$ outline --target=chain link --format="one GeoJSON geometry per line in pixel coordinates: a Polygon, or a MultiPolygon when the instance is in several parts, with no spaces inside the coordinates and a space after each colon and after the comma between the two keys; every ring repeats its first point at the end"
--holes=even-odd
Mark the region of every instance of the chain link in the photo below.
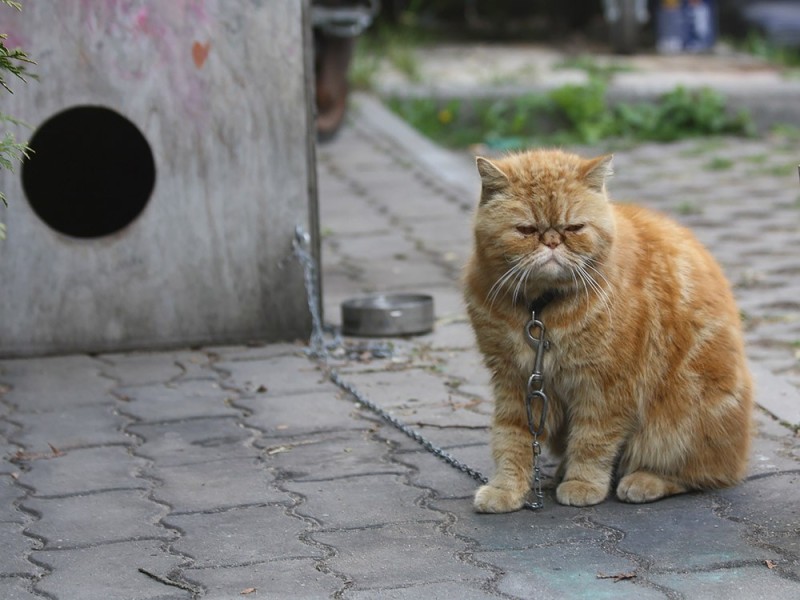
{"type": "MultiPolygon", "coordinates": [[[[330,352],[342,343],[338,337],[332,342],[326,345],[317,292],[317,269],[316,262],[309,250],[311,236],[298,225],[293,245],[294,254],[303,267],[305,284],[308,298],[308,305],[312,320],[312,331],[307,354],[316,359],[325,370],[329,380],[342,390],[349,394],[360,404],[402,433],[451,466],[483,484],[488,483],[488,478],[479,471],[462,462],[412,428],[371,401],[351,383],[344,380],[336,369],[329,365],[330,352]]],[[[533,510],[543,508],[539,463],[540,447],[534,435],[533,449],[534,453],[534,494],[537,498],[537,502],[525,502],[522,507],[533,510]]],[[[544,407],[541,424],[543,427],[547,399],[544,395],[544,407]]],[[[530,409],[530,402],[526,400],[526,406],[530,409]]],[[[530,329],[526,327],[526,332],[530,335],[530,329]]],[[[542,339],[545,333],[542,325],[542,339]]],[[[529,427],[532,422],[529,417],[529,427]]]]}
{"type": "Polygon", "coordinates": [[[545,352],[549,347],[549,342],[545,339],[546,329],[543,323],[537,319],[536,311],[531,309],[531,319],[525,326],[524,334],[527,342],[534,352],[534,366],[528,380],[525,399],[525,404],[529,430],[532,436],[533,475],[532,488],[536,501],[531,504],[536,508],[543,508],[543,495],[542,489],[540,460],[541,448],[538,438],[545,430],[546,420],[549,401],[544,389],[543,361],[545,352]],[[537,400],[541,407],[538,423],[534,420],[533,405],[537,400]]]}

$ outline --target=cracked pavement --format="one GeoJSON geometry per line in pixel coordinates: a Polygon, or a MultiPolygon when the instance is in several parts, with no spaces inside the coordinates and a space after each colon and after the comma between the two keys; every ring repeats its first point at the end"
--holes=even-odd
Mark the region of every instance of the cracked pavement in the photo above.
{"type": "MultiPolygon", "coordinates": [[[[354,598],[671,598],[797,598],[800,594],[800,441],[797,437],[800,327],[800,189],[796,175],[797,139],[775,136],[756,139],[693,140],[667,145],[647,144],[618,149],[611,195],[653,206],[690,225],[721,261],[733,283],[746,321],[748,349],[758,381],[757,429],[748,479],[738,487],[713,493],[688,494],[645,505],[627,505],[613,500],[585,509],[560,506],[548,491],[543,509],[503,515],[473,514],[470,500],[476,484],[379,419],[333,384],[299,344],[212,347],[169,352],[64,356],[0,361],[0,597],[5,599],[354,598]]],[[[363,394],[471,466],[489,474],[488,427],[491,411],[489,387],[461,304],[457,278],[470,245],[470,213],[478,189],[470,158],[442,151],[413,133],[370,97],[357,97],[352,119],[335,142],[318,149],[326,321],[337,323],[342,299],[372,290],[416,291],[434,295],[437,321],[433,334],[392,342],[392,356],[376,359],[362,340],[347,340],[351,353],[334,352],[330,362],[363,394]]]]}

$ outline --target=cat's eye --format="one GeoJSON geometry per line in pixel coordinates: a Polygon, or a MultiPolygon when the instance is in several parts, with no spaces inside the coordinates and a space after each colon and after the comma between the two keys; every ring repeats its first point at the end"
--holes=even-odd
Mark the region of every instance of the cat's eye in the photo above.
{"type": "Polygon", "coordinates": [[[523,235],[528,236],[536,234],[538,230],[535,226],[527,225],[518,225],[516,228],[519,233],[523,235]]]}
{"type": "Polygon", "coordinates": [[[577,232],[583,229],[584,228],[584,224],[572,224],[567,226],[566,227],[565,225],[564,230],[568,232],[577,232]]]}

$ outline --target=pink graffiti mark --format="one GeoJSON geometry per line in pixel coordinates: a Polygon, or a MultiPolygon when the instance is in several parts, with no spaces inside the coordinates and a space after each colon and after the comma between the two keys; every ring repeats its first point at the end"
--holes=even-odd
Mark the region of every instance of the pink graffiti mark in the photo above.
{"type": "Polygon", "coordinates": [[[198,69],[202,68],[210,52],[211,42],[201,43],[195,40],[191,50],[194,63],[198,69]]]}

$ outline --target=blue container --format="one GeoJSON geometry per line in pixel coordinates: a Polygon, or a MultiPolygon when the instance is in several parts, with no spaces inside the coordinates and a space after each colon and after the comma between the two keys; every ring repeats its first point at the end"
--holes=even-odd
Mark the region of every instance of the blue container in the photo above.
{"type": "Polygon", "coordinates": [[[664,53],[703,52],[711,50],[716,42],[717,32],[717,9],[715,0],[662,0],[659,6],[657,16],[657,51],[664,53]]]}

